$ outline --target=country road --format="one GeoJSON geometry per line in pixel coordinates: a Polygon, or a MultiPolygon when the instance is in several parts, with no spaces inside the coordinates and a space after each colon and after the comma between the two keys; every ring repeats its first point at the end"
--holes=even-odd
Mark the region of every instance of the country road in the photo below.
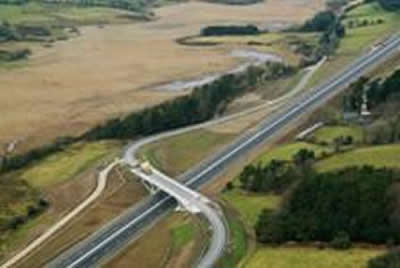
{"type": "MultiPolygon", "coordinates": [[[[268,109],[272,111],[280,107],[286,100],[302,91],[315,72],[321,67],[326,60],[324,57],[320,62],[313,66],[308,67],[305,71],[306,73],[294,89],[284,95],[277,98],[258,105],[249,109],[199,124],[187,127],[174,131],[150,137],[149,139],[144,139],[134,145],[136,146],[130,148],[131,152],[125,154],[125,158],[133,164],[137,162],[131,157],[137,153],[132,153],[132,149],[136,152],[140,147],[153,141],[180,134],[189,132],[198,129],[221,124],[228,121],[232,121],[238,118],[257,112],[263,109],[268,109]]],[[[96,200],[104,191],[110,170],[119,163],[116,161],[107,166],[104,170],[100,172],[98,176],[96,189],[79,205],[48,230],[36,239],[27,247],[1,265],[0,268],[7,268],[12,266],[30,254],[35,249],[44,243],[64,227],[75,217],[96,200]]]]}
{"type": "Polygon", "coordinates": [[[35,249],[44,243],[48,239],[54,235],[65,226],[74,218],[87,208],[90,205],[101,195],[106,187],[107,179],[110,172],[118,163],[118,161],[115,161],[110,164],[102,171],[98,174],[97,185],[94,191],[90,194],[88,198],[86,199],[58,222],[36,239],[20,252],[14,256],[1,266],[1,268],[7,268],[11,267],[26,256],[35,249]]]}
{"type": "MultiPolygon", "coordinates": [[[[189,188],[197,188],[209,181],[230,164],[258,145],[266,141],[278,132],[303,115],[318,107],[345,88],[349,83],[353,82],[373,67],[386,60],[398,52],[400,44],[400,36],[396,35],[386,41],[378,48],[365,54],[349,66],[345,68],[343,72],[331,79],[323,85],[315,88],[308,94],[293,99],[290,105],[260,123],[256,132],[244,135],[240,137],[223,151],[198,167],[183,174],[181,178],[189,188]]],[[[106,257],[111,256],[117,252],[133,239],[139,236],[142,229],[156,220],[176,206],[176,200],[164,193],[159,193],[137,206],[95,234],[63,254],[48,265],[50,267],[95,267],[106,257]],[[108,239],[115,231],[120,234],[112,239],[108,239]]],[[[138,143],[131,145],[126,152],[125,160],[135,162],[134,153],[143,145],[166,137],[183,133],[178,130],[172,132],[148,138],[138,143]]]]}

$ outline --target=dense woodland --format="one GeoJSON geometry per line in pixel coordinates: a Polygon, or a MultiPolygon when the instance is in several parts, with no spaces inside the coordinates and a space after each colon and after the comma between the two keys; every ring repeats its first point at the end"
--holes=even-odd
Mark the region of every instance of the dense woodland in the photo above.
{"type": "Polygon", "coordinates": [[[392,249],[387,254],[380,256],[378,256],[372,259],[368,262],[368,268],[399,268],[400,266],[400,249],[392,249]]]}
{"type": "Polygon", "coordinates": [[[351,241],[375,243],[385,243],[389,241],[400,242],[400,214],[398,185],[400,177],[400,173],[396,171],[387,169],[377,169],[366,166],[361,168],[355,167],[334,172],[324,173],[309,172],[294,188],[281,209],[275,215],[265,210],[260,216],[256,228],[257,240],[263,243],[281,243],[287,241],[319,241],[332,242],[339,236],[347,238],[351,241]]]}

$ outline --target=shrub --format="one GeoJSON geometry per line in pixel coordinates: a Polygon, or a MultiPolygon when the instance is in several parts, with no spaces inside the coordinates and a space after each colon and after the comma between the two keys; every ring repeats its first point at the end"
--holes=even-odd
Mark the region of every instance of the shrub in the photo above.
{"type": "Polygon", "coordinates": [[[226,185],[226,188],[224,188],[228,191],[230,191],[234,189],[234,186],[232,182],[228,182],[226,185]]]}
{"type": "Polygon", "coordinates": [[[369,260],[368,264],[368,268],[400,268],[400,250],[396,249],[384,255],[379,256],[369,260]]]}
{"type": "Polygon", "coordinates": [[[332,11],[324,11],[317,13],[313,18],[307,21],[306,22],[300,30],[310,32],[318,31],[319,32],[323,32],[328,30],[334,25],[336,20],[336,16],[334,12],[332,11]]]}
{"type": "Polygon", "coordinates": [[[332,248],[345,250],[351,248],[351,241],[349,236],[346,232],[340,231],[342,232],[338,232],[338,233],[330,243],[330,245],[332,248]]]}

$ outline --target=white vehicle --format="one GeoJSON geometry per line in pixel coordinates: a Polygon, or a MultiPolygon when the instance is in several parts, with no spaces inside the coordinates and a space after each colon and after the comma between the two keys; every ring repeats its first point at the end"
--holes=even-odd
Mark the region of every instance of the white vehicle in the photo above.
{"type": "Polygon", "coordinates": [[[142,163],[141,162],[140,167],[143,171],[145,173],[148,175],[150,175],[154,172],[152,172],[152,168],[149,162],[146,162],[148,161],[142,163]]]}

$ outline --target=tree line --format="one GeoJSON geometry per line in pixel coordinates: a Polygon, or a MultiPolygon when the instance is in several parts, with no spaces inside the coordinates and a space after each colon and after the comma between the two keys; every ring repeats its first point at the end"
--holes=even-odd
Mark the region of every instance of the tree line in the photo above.
{"type": "Polygon", "coordinates": [[[400,85],[400,70],[397,70],[385,78],[370,79],[365,77],[361,78],[350,86],[349,94],[344,97],[344,102],[347,109],[360,112],[363,101],[363,95],[366,94],[368,108],[376,119],[372,124],[365,126],[366,136],[366,142],[373,144],[381,144],[396,143],[400,141],[400,115],[399,111],[400,107],[400,89],[398,85],[400,85]]]}
{"type": "Polygon", "coordinates": [[[144,10],[146,6],[147,5],[145,1],[139,0],[68,0],[64,1],[58,0],[41,0],[44,2],[50,4],[61,4],[65,5],[66,4],[87,7],[107,7],[126,10],[131,11],[140,12],[144,11],[144,10]]]}
{"type": "Polygon", "coordinates": [[[79,137],[62,137],[57,139],[53,142],[30,151],[24,154],[7,156],[0,158],[0,174],[19,169],[28,165],[35,161],[42,159],[52,154],[63,150],[72,144],[79,141],[90,141],[108,139],[133,139],[163,131],[170,130],[189,125],[206,121],[223,112],[227,105],[234,99],[264,81],[272,80],[293,74],[296,70],[294,67],[281,63],[271,63],[269,62],[262,66],[250,66],[245,73],[225,75],[211,83],[194,89],[191,94],[177,98],[143,110],[131,113],[124,117],[111,119],[104,123],[91,129],[79,137]]]}
{"type": "Polygon", "coordinates": [[[28,3],[28,0],[0,0],[0,4],[13,5],[22,5],[28,3]]]}
{"type": "Polygon", "coordinates": [[[374,109],[392,100],[397,98],[400,94],[400,69],[393,72],[392,74],[385,78],[377,78],[372,80],[366,77],[362,77],[350,86],[350,93],[346,97],[350,103],[351,107],[354,111],[360,111],[363,100],[363,95],[365,91],[368,101],[368,109],[374,109]]]}
{"type": "Polygon", "coordinates": [[[300,149],[293,157],[293,161],[271,160],[268,164],[264,165],[261,163],[247,165],[242,171],[239,176],[240,185],[242,189],[253,192],[282,194],[296,181],[308,172],[316,158],[314,151],[305,149],[300,149]]]}
{"type": "Polygon", "coordinates": [[[228,25],[226,26],[209,26],[201,30],[201,35],[204,36],[213,36],[232,35],[255,35],[261,33],[257,26],[251,25],[242,26],[240,25],[228,25]]]}
{"type": "MultiPolygon", "coordinates": [[[[339,45],[340,39],[346,35],[346,29],[342,22],[341,17],[331,10],[318,12],[313,18],[306,21],[302,26],[289,29],[289,31],[300,32],[320,32],[321,36],[316,47],[312,47],[311,50],[306,54],[309,54],[308,59],[306,59],[303,65],[309,65],[313,64],[317,62],[324,56],[328,56],[334,53],[339,45]]],[[[310,50],[310,46],[306,49],[310,50]]]]}
{"type": "Polygon", "coordinates": [[[193,89],[192,93],[141,111],[132,113],[123,118],[117,118],[110,120],[104,124],[97,127],[84,134],[84,138],[89,140],[110,139],[130,139],[152,134],[185,126],[206,121],[220,113],[222,113],[228,104],[237,97],[241,95],[261,81],[270,80],[293,74],[296,68],[280,63],[268,63],[263,66],[248,68],[246,72],[238,74],[231,74],[225,75],[213,82],[204,86],[193,89]]]}
{"type": "Polygon", "coordinates": [[[8,21],[3,21],[0,25],[0,42],[17,41],[21,41],[28,40],[33,37],[42,38],[46,37],[50,37],[52,34],[51,30],[47,27],[43,26],[37,26],[25,25],[21,24],[15,25],[10,24],[8,21]]]}
{"type": "MultiPolygon", "coordinates": [[[[140,0],[67,0],[63,1],[59,0],[40,0],[40,2],[50,4],[69,5],[73,5],[85,7],[107,7],[126,10],[130,11],[141,12],[146,8],[147,2],[140,0]]],[[[32,0],[0,0],[0,4],[15,5],[22,5],[26,4],[32,0]]]]}
{"type": "Polygon", "coordinates": [[[0,62],[3,61],[9,62],[18,60],[25,59],[31,54],[31,51],[28,49],[20,49],[13,51],[1,50],[0,48],[0,62]]]}

